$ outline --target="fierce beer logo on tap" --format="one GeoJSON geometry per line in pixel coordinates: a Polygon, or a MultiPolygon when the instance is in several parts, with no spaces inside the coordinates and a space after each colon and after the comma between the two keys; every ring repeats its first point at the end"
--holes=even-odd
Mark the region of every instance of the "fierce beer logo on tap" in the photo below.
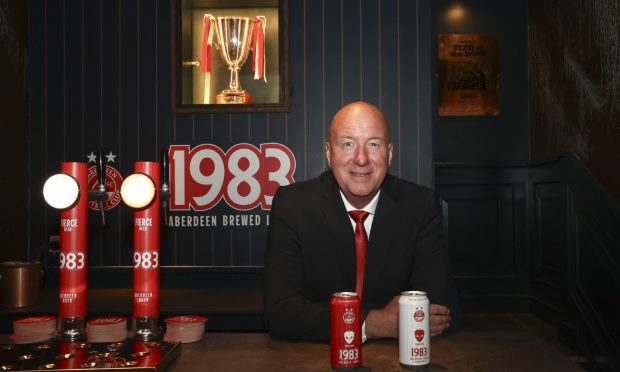
{"type": "MultiPolygon", "coordinates": [[[[105,185],[107,197],[104,203],[103,209],[107,211],[117,206],[121,200],[120,189],[123,179],[121,173],[115,168],[110,165],[110,163],[115,163],[115,158],[118,156],[109,151],[109,154],[105,155],[106,160],[105,177],[105,185]]],[[[87,181],[89,190],[98,190],[98,181],[96,165],[88,167],[88,177],[87,181]]],[[[97,201],[88,201],[88,207],[92,210],[99,211],[99,207],[97,201]]],[[[96,163],[96,155],[91,150],[91,153],[87,155],[88,163],[96,163]]]]}

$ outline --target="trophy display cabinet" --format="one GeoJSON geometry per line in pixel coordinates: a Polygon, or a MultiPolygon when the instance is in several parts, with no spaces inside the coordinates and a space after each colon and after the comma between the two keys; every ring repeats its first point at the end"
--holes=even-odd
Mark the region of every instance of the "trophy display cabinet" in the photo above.
{"type": "Polygon", "coordinates": [[[178,112],[288,111],[288,55],[287,0],[174,0],[172,4],[172,41],[173,111],[178,112]]]}

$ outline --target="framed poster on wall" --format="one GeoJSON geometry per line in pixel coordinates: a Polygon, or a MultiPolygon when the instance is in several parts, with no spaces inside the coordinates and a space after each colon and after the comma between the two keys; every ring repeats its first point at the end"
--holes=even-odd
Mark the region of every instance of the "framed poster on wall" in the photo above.
{"type": "Polygon", "coordinates": [[[498,52],[497,37],[493,35],[461,34],[438,35],[438,50],[439,90],[440,94],[439,105],[439,116],[468,116],[499,115],[499,85],[498,52]]]}

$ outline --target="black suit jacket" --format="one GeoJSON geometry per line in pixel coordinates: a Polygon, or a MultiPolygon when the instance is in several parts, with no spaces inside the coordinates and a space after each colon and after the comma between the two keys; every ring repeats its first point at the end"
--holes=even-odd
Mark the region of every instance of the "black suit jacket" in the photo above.
{"type": "MultiPolygon", "coordinates": [[[[330,170],[316,178],[279,188],[273,200],[265,259],[265,315],[267,328],[272,337],[325,341],[329,339],[329,302],[334,292],[355,291],[356,267],[354,232],[336,183],[330,170]]],[[[387,175],[383,183],[370,234],[362,299],[363,319],[369,310],[381,308],[395,296],[406,290],[421,290],[427,292],[431,303],[445,304],[447,269],[441,238],[441,215],[437,198],[430,189],[387,175]]]]}

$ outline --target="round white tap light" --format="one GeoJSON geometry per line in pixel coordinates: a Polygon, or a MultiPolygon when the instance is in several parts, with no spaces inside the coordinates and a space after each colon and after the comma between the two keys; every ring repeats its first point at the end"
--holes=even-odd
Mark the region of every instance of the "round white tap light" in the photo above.
{"type": "Polygon", "coordinates": [[[155,185],[151,178],[144,174],[136,173],[125,178],[122,183],[120,192],[122,200],[130,207],[137,209],[143,208],[149,205],[155,197],[155,185]]]}
{"type": "Polygon", "coordinates": [[[53,175],[46,180],[43,189],[43,195],[46,202],[52,207],[58,209],[66,209],[73,206],[78,199],[80,192],[78,182],[71,176],[63,173],[53,175]]]}

